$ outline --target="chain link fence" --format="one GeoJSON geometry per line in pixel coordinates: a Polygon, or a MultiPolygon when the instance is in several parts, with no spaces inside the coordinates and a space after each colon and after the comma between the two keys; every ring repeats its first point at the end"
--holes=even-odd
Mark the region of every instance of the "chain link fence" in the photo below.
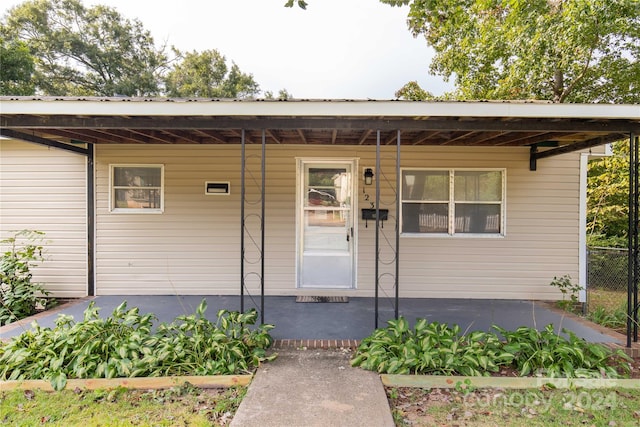
{"type": "Polygon", "coordinates": [[[598,289],[619,292],[626,292],[627,288],[628,262],[627,249],[617,248],[589,247],[587,251],[588,266],[587,285],[587,289],[598,289]]]}

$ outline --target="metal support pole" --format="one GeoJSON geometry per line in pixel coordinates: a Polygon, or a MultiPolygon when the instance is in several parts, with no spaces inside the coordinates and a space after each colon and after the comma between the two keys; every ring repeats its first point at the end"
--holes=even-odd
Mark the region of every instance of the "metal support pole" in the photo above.
{"type": "Polygon", "coordinates": [[[379,323],[379,249],[379,238],[380,231],[379,227],[380,219],[379,213],[380,199],[380,180],[381,176],[380,169],[380,130],[377,130],[376,149],[376,174],[378,175],[376,178],[376,187],[375,208],[376,212],[375,227],[376,230],[375,235],[375,268],[374,272],[375,276],[375,327],[377,330],[379,323]]]}
{"type": "Polygon", "coordinates": [[[264,297],[265,284],[264,282],[265,264],[264,260],[265,238],[265,183],[266,173],[265,169],[266,141],[266,130],[263,128],[262,133],[261,170],[261,242],[260,255],[261,271],[260,275],[261,297],[261,323],[265,324],[264,305],[265,302],[264,297]]]}
{"type": "Polygon", "coordinates": [[[632,337],[633,335],[633,341],[637,342],[637,300],[638,278],[638,198],[639,177],[638,152],[639,147],[638,138],[631,134],[629,144],[629,188],[628,211],[628,284],[627,307],[627,347],[631,347],[632,337]]]}
{"type": "Polygon", "coordinates": [[[401,143],[401,133],[398,129],[396,141],[397,145],[396,150],[396,203],[395,210],[396,214],[395,241],[395,297],[395,319],[399,319],[399,275],[400,269],[399,265],[400,239],[400,220],[399,216],[400,212],[400,191],[402,183],[400,167],[401,143]]]}
{"type": "Polygon", "coordinates": [[[86,192],[87,202],[87,290],[88,296],[95,296],[95,265],[94,261],[95,249],[95,175],[94,148],[93,144],[87,143],[86,165],[87,169],[86,173],[87,187],[87,194],[86,192]]]}
{"type": "Polygon", "coordinates": [[[244,261],[245,259],[245,184],[245,171],[246,165],[245,142],[245,130],[242,128],[241,135],[241,196],[240,205],[241,203],[240,211],[241,225],[240,248],[241,255],[240,264],[240,274],[241,278],[240,295],[240,309],[241,313],[244,313],[244,299],[245,277],[244,261]]]}
{"type": "Polygon", "coordinates": [[[639,247],[640,243],[640,238],[638,228],[640,223],[639,219],[640,211],[639,201],[640,195],[640,154],[639,139],[637,135],[632,135],[635,156],[634,179],[634,185],[635,189],[634,194],[634,227],[633,231],[634,241],[634,269],[633,292],[632,305],[633,303],[633,314],[632,318],[633,328],[633,341],[638,343],[638,283],[640,279],[640,272],[639,261],[640,251],[639,247]]]}

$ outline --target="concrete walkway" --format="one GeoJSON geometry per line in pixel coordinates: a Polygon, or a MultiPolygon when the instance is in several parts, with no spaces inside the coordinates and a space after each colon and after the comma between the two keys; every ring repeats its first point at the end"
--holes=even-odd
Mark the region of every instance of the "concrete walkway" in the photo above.
{"type": "Polygon", "coordinates": [[[375,373],[351,367],[349,361],[351,353],[345,350],[308,350],[284,349],[277,351],[279,355],[277,359],[262,366],[256,374],[231,424],[232,427],[323,427],[346,426],[390,427],[394,424],[384,389],[379,376],[375,373]]]}

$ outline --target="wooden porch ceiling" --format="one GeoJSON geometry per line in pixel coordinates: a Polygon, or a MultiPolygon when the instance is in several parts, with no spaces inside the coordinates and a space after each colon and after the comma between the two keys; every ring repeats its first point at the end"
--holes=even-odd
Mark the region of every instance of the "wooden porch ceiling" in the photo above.
{"type": "MultiPolygon", "coordinates": [[[[300,115],[172,115],[169,107],[166,114],[149,115],[131,114],[91,114],[4,113],[0,114],[0,128],[6,136],[29,136],[65,143],[82,142],[96,144],[240,144],[244,129],[246,144],[261,143],[264,129],[266,144],[349,145],[376,145],[378,130],[382,146],[395,144],[399,133],[402,145],[484,146],[517,147],[556,146],[564,152],[582,149],[622,139],[628,139],[630,133],[640,133],[640,120],[636,117],[629,118],[529,117],[470,115],[467,102],[465,115],[424,116],[380,115],[362,114],[357,116],[300,115]]],[[[286,103],[296,106],[295,101],[286,103]]]]}

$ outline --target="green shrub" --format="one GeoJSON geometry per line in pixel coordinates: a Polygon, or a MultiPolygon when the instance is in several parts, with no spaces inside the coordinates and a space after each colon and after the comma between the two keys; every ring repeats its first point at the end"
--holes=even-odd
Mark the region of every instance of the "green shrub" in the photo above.
{"type": "Polygon", "coordinates": [[[266,350],[273,341],[268,332],[273,326],[261,325],[252,329],[257,319],[257,312],[253,310],[244,314],[222,310],[218,312],[218,319],[216,325],[205,318],[206,304],[204,299],[193,315],[177,317],[171,324],[162,324],[153,332],[153,323],[156,319],[153,314],[140,315],[138,308],[127,309],[125,301],[116,308],[110,317],[101,320],[93,301],[85,311],[83,320],[76,323],[71,316],[62,315],[58,318],[54,329],[42,328],[34,322],[33,328],[0,347],[0,380],[43,379],[51,381],[53,387],[58,390],[65,387],[67,378],[104,378],[182,375],[213,375],[246,373],[256,368],[261,362],[275,358],[266,356],[266,350]]]}
{"type": "Polygon", "coordinates": [[[559,278],[555,276],[549,285],[558,288],[562,294],[562,300],[558,302],[558,306],[563,309],[569,311],[573,311],[574,306],[578,301],[578,292],[584,288],[577,284],[573,283],[569,275],[565,275],[559,278]],[[568,295],[569,299],[565,299],[568,295]]]}
{"type": "Polygon", "coordinates": [[[589,343],[569,331],[563,330],[568,339],[554,332],[552,324],[547,326],[541,332],[534,328],[522,327],[510,332],[494,325],[494,329],[505,339],[503,341],[497,333],[477,331],[462,335],[458,325],[450,326],[435,322],[429,323],[424,319],[419,319],[412,330],[403,317],[388,322],[388,327],[376,330],[362,341],[351,362],[352,366],[359,366],[365,369],[390,374],[424,374],[482,376],[496,372],[502,367],[513,367],[523,376],[535,374],[555,377],[604,378],[617,378],[629,373],[628,357],[621,351],[615,352],[600,344],[589,343]]]}
{"type": "Polygon", "coordinates": [[[463,336],[458,325],[450,326],[435,322],[429,323],[424,319],[419,319],[414,328],[410,329],[407,321],[402,317],[397,320],[390,320],[387,328],[378,329],[362,341],[352,361],[352,366],[357,366],[382,373],[397,374],[476,375],[488,375],[499,370],[499,366],[511,363],[512,356],[501,349],[501,343],[495,334],[476,331],[463,336]]]}
{"type": "Polygon", "coordinates": [[[629,373],[628,357],[621,351],[615,352],[603,345],[595,343],[590,343],[576,336],[573,332],[563,329],[563,333],[568,335],[568,339],[554,331],[553,325],[549,324],[541,331],[534,328],[521,327],[512,332],[494,325],[494,328],[505,338],[504,350],[513,355],[514,368],[518,370],[521,376],[532,375],[543,375],[549,377],[588,378],[616,378],[620,377],[619,371],[629,373]]]}
{"type": "Polygon", "coordinates": [[[616,329],[622,329],[626,327],[627,321],[627,312],[625,306],[619,307],[612,312],[599,305],[598,307],[587,315],[588,319],[607,328],[616,329]]]}
{"type": "Polygon", "coordinates": [[[2,254],[0,261],[0,326],[5,325],[29,316],[35,313],[39,307],[45,309],[49,301],[45,297],[49,294],[40,283],[32,283],[32,276],[31,269],[40,262],[44,260],[42,253],[43,249],[42,242],[44,233],[30,230],[17,231],[12,237],[0,241],[1,245],[9,247],[2,254]]]}

